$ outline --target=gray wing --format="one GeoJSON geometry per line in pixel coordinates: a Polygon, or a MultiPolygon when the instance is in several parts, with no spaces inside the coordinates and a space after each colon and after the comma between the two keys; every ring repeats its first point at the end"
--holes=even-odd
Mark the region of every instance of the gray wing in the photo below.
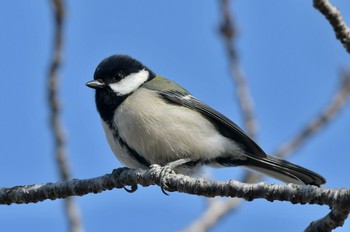
{"type": "Polygon", "coordinates": [[[244,151],[251,155],[264,158],[267,156],[263,150],[250,138],[249,138],[241,128],[229,119],[220,113],[204,103],[194,97],[190,95],[185,92],[172,91],[160,92],[158,90],[158,94],[168,101],[172,103],[181,105],[197,111],[204,115],[207,118],[214,124],[223,136],[229,138],[237,143],[242,147],[244,151]]]}

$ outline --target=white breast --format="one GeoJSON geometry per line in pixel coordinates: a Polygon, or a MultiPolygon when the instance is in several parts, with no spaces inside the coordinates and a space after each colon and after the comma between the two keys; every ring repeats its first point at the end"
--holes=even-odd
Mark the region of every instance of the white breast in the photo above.
{"type": "MultiPolygon", "coordinates": [[[[127,98],[123,104],[118,107],[114,116],[114,122],[122,139],[132,148],[151,163],[155,163],[163,165],[171,161],[189,157],[193,160],[213,158],[223,154],[232,154],[239,151],[235,143],[227,138],[220,135],[209,121],[199,113],[184,107],[173,104],[168,104],[160,98],[156,98],[156,92],[144,88],[140,88],[127,98]]],[[[106,132],[108,140],[114,153],[121,162],[130,167],[134,167],[135,162],[131,161],[127,154],[106,132]]]]}

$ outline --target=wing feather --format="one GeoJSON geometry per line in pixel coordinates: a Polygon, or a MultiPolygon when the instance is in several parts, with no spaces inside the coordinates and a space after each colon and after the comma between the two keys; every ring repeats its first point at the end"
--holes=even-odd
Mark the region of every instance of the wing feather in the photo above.
{"type": "Polygon", "coordinates": [[[241,145],[245,152],[251,155],[259,157],[266,157],[265,152],[237,125],[225,116],[191,95],[185,92],[172,91],[168,91],[160,92],[158,90],[159,95],[170,102],[184,106],[199,112],[213,122],[222,135],[229,138],[237,143],[241,145]]]}

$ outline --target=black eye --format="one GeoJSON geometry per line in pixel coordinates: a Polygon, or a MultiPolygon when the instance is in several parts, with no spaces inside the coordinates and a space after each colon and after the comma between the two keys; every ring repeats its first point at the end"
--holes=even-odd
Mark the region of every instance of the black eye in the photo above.
{"type": "Polygon", "coordinates": [[[123,72],[119,72],[118,74],[117,72],[117,78],[119,79],[123,79],[125,75],[123,72]]]}
{"type": "Polygon", "coordinates": [[[111,81],[113,82],[117,82],[123,79],[124,78],[124,74],[121,72],[119,72],[115,74],[111,77],[111,81]]]}

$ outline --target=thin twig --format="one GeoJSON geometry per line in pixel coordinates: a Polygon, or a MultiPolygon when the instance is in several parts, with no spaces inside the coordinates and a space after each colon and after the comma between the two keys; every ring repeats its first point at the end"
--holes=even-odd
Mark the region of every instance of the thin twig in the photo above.
{"type": "MultiPolygon", "coordinates": [[[[58,96],[58,82],[59,80],[58,71],[61,65],[62,61],[63,33],[63,27],[65,12],[63,2],[60,0],[52,0],[54,14],[55,24],[54,49],[49,71],[48,79],[49,79],[48,93],[50,110],[50,118],[53,136],[54,137],[56,158],[61,179],[65,181],[71,178],[65,146],[65,137],[60,120],[60,104],[58,96]]],[[[65,207],[69,223],[70,231],[73,232],[79,232],[83,231],[79,210],[72,197],[70,197],[65,200],[65,207]]]]}
{"type": "Polygon", "coordinates": [[[344,226],[343,225],[349,214],[350,210],[348,209],[343,209],[336,207],[333,210],[324,217],[318,220],[312,222],[304,231],[305,232],[316,232],[314,231],[321,232],[329,232],[338,227],[344,226]]]}
{"type": "Polygon", "coordinates": [[[294,152],[304,144],[307,140],[309,138],[330,122],[344,105],[347,101],[350,94],[350,72],[343,72],[339,90],[337,92],[333,98],[332,102],[315,118],[309,123],[295,136],[291,140],[287,142],[278,149],[274,154],[275,156],[284,157],[294,152]]]}
{"type": "Polygon", "coordinates": [[[240,198],[235,198],[224,200],[215,198],[208,206],[202,214],[186,228],[185,227],[184,231],[189,232],[202,232],[207,231],[220,221],[220,220],[230,212],[231,213],[241,205],[242,201],[240,198]]]}
{"type": "Polygon", "coordinates": [[[232,18],[232,14],[229,8],[229,0],[220,0],[221,13],[223,17],[222,22],[220,29],[221,34],[225,42],[225,45],[229,61],[231,77],[234,80],[236,89],[238,104],[241,109],[245,124],[247,134],[252,138],[255,138],[257,129],[255,116],[253,110],[253,106],[252,99],[250,95],[248,86],[246,82],[246,79],[243,74],[240,66],[237,52],[234,45],[235,40],[236,36],[236,30],[232,18]]]}
{"type": "MultiPolygon", "coordinates": [[[[248,135],[255,137],[255,123],[250,124],[250,117],[254,119],[253,114],[250,113],[252,108],[249,99],[245,96],[249,96],[245,82],[237,62],[237,53],[234,48],[233,42],[236,32],[229,9],[228,0],[220,0],[222,14],[224,19],[221,28],[222,35],[225,39],[226,47],[228,52],[231,65],[231,72],[236,84],[237,92],[237,96],[246,122],[248,135]]],[[[316,132],[327,125],[334,116],[342,107],[346,101],[349,94],[348,84],[346,78],[341,89],[335,97],[334,100],[324,112],[312,122],[290,141],[276,152],[277,156],[284,157],[292,153],[303,144],[316,132]]],[[[224,202],[217,201],[213,201],[200,217],[192,223],[189,227],[184,230],[189,231],[206,231],[213,226],[226,215],[230,213],[240,205],[240,202],[235,199],[230,199],[224,202]],[[222,205],[225,205],[225,207],[218,208],[222,205]]],[[[248,171],[246,171],[242,182],[249,183],[253,183],[259,181],[262,177],[262,175],[248,171]]],[[[337,33],[336,29],[337,38],[343,38],[345,33],[337,33]]],[[[348,29],[344,30],[344,27],[339,31],[346,32],[345,35],[349,35],[348,29]]],[[[343,43],[349,41],[349,39],[341,39],[343,43]]],[[[339,24],[338,22],[338,27],[341,25],[346,27],[345,23],[339,24]]],[[[342,19],[338,11],[337,18],[342,19]]]]}
{"type": "MultiPolygon", "coordinates": [[[[222,37],[224,40],[230,67],[230,73],[236,88],[236,98],[242,113],[247,134],[254,139],[257,135],[257,124],[253,108],[252,98],[251,98],[245,76],[244,76],[239,63],[238,54],[235,48],[235,41],[237,33],[237,30],[234,24],[232,13],[230,10],[230,0],[219,0],[220,4],[220,9],[222,17],[222,21],[220,26],[220,30],[222,37]]],[[[205,211],[200,218],[193,222],[189,227],[184,230],[188,231],[205,231],[218,222],[226,213],[239,205],[240,201],[235,199],[231,199],[224,202],[224,205],[221,200],[214,200],[205,211]]],[[[245,175],[255,175],[251,172],[247,171],[245,175]]]]}
{"type": "Polygon", "coordinates": [[[340,11],[335,7],[327,0],[313,0],[313,6],[325,16],[333,28],[334,31],[336,35],[336,38],[341,42],[349,54],[350,52],[350,30],[348,26],[346,24],[340,13],[340,11]]]}

